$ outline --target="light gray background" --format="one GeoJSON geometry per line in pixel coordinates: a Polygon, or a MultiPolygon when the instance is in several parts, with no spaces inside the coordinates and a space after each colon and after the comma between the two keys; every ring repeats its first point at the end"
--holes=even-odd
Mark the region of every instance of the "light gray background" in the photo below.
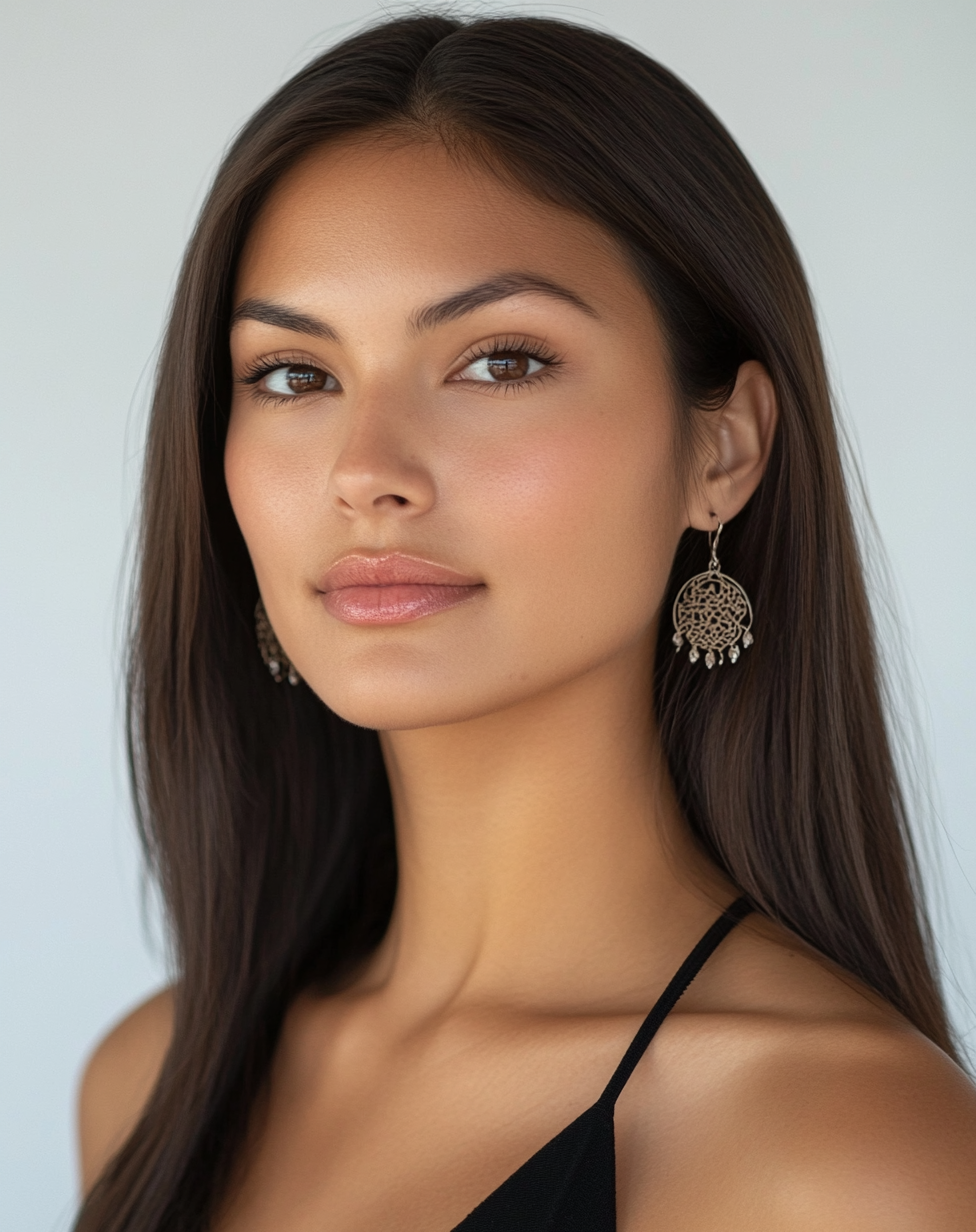
{"type": "MultiPolygon", "coordinates": [[[[163,961],[146,937],[120,745],[117,677],[120,563],[137,485],[148,376],[183,244],[225,142],[260,101],[314,53],[378,11],[361,0],[128,0],[5,0],[0,18],[0,88],[3,92],[0,347],[0,644],[4,648],[0,786],[0,1230],[42,1232],[67,1226],[74,1198],[71,1110],[76,1076],[88,1045],[113,1017],[160,983],[163,961]]],[[[976,608],[974,467],[976,463],[974,173],[976,7],[971,0],[592,0],[591,6],[534,6],[621,33],[678,72],[714,107],[749,154],[793,231],[813,284],[843,412],[850,422],[892,572],[932,774],[930,867],[940,864],[945,891],[936,907],[952,1005],[960,1028],[976,1039],[976,608]]]]}

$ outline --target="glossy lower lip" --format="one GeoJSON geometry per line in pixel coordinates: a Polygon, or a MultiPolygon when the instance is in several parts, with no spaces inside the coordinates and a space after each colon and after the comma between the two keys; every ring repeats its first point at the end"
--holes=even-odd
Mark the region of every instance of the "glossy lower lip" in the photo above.
{"type": "Polygon", "coordinates": [[[329,613],[345,623],[360,625],[388,625],[405,623],[456,607],[483,589],[482,585],[449,585],[425,583],[398,583],[389,585],[349,586],[322,594],[323,604],[329,613]]]}

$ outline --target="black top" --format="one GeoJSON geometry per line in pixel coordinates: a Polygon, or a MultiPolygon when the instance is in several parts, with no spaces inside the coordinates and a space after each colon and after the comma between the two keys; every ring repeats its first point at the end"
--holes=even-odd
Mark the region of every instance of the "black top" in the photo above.
{"type": "Polygon", "coordinates": [[[614,1116],[615,1103],[658,1028],[718,945],[752,908],[743,897],[732,904],[699,941],[647,1016],[597,1102],[538,1151],[458,1224],[452,1232],[616,1232],[614,1116]]]}

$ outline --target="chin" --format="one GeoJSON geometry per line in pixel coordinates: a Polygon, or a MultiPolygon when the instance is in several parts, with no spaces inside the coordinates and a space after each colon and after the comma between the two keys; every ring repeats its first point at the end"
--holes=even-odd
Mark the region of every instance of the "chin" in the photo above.
{"type": "Polygon", "coordinates": [[[421,672],[390,669],[380,671],[367,669],[331,671],[319,667],[302,674],[306,683],[333,712],[356,726],[382,731],[410,730],[462,722],[497,708],[481,696],[482,690],[464,688],[456,673],[432,671],[421,672]]]}
{"type": "Polygon", "coordinates": [[[466,671],[457,661],[436,664],[405,662],[397,655],[398,662],[345,664],[324,669],[322,664],[311,664],[307,672],[298,667],[306,683],[333,712],[356,726],[382,731],[413,730],[473,721],[527,701],[550,683],[530,679],[525,672],[492,670],[484,673],[466,671]]]}

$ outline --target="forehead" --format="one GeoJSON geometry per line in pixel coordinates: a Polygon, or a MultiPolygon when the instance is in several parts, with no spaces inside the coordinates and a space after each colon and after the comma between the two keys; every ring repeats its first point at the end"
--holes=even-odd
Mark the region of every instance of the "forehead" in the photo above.
{"type": "Polygon", "coordinates": [[[613,312],[650,313],[650,304],[619,244],[600,227],[577,214],[542,201],[507,184],[481,165],[452,156],[440,143],[361,139],[333,143],[310,154],[277,184],[257,220],[245,246],[238,277],[238,300],[259,294],[312,292],[326,280],[332,295],[353,288],[395,289],[421,300],[505,270],[526,269],[570,287],[595,306],[613,312]]]}

